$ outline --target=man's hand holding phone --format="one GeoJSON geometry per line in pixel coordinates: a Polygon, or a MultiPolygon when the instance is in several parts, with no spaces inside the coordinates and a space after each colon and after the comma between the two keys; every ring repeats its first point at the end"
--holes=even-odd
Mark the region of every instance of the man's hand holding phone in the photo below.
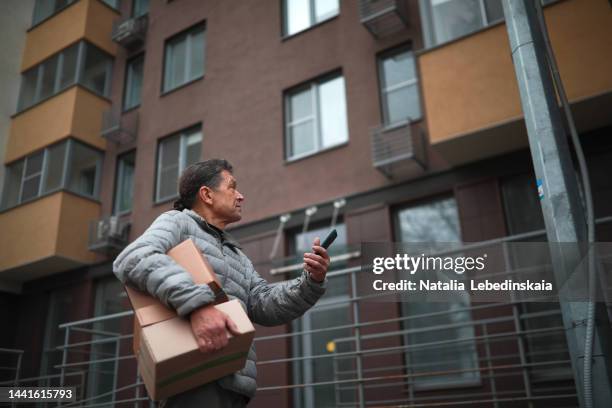
{"type": "Polygon", "coordinates": [[[304,253],[304,268],[310,275],[313,280],[320,283],[324,281],[330,262],[330,258],[327,252],[327,249],[338,235],[335,229],[330,232],[324,241],[322,245],[319,237],[315,238],[312,248],[313,252],[304,253]]]}

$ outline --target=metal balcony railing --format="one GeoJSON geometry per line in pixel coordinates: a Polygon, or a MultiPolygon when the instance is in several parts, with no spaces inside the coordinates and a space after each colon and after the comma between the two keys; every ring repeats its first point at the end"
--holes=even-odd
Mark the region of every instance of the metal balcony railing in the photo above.
{"type": "Polygon", "coordinates": [[[423,171],[426,167],[425,141],[422,132],[413,132],[409,123],[392,126],[394,127],[383,126],[375,128],[371,130],[371,141],[373,166],[383,173],[389,178],[402,178],[414,173],[415,168],[423,171]]]}
{"type": "Polygon", "coordinates": [[[145,41],[148,23],[148,13],[137,17],[129,17],[117,20],[113,23],[112,34],[112,40],[127,48],[132,49],[136,48],[142,45],[145,41]]]}
{"type": "Polygon", "coordinates": [[[22,361],[24,350],[14,349],[0,348],[0,359],[1,363],[0,368],[0,381],[7,382],[13,381],[15,385],[19,383],[19,379],[21,370],[22,361]]]}
{"type": "Polygon", "coordinates": [[[89,250],[100,253],[107,254],[120,251],[127,245],[128,241],[130,223],[123,220],[117,216],[111,216],[102,218],[98,220],[94,220],[90,221],[88,246],[89,250]]]}
{"type": "Polygon", "coordinates": [[[127,115],[123,115],[119,107],[113,107],[103,112],[102,119],[101,136],[110,141],[120,144],[130,143],[136,139],[138,128],[138,111],[134,111],[127,115]]]}
{"type": "Polygon", "coordinates": [[[359,0],[359,7],[361,22],[375,38],[383,38],[408,28],[408,2],[405,0],[359,0]]]}
{"type": "MultiPolygon", "coordinates": [[[[372,307],[372,302],[383,301],[388,292],[364,295],[358,291],[362,265],[341,268],[329,271],[329,287],[338,289],[337,282],[348,286],[348,294],[320,300],[308,313],[327,312],[344,308],[349,319],[344,323],[320,327],[304,326],[295,330],[254,338],[258,348],[274,353],[274,341],[291,342],[295,345],[310,341],[313,346],[327,340],[329,347],[291,353],[283,347],[275,354],[256,363],[260,371],[281,369],[285,373],[288,367],[310,368],[311,378],[295,376],[285,384],[261,383],[257,395],[287,391],[325,395],[329,406],[407,405],[422,407],[488,405],[499,406],[511,401],[526,406],[548,406],[555,401],[563,400],[566,406],[577,405],[577,398],[559,305],[551,302],[545,309],[530,310],[519,299],[508,302],[468,303],[464,306],[426,312],[365,319],[360,314],[372,307]],[[443,380],[450,377],[470,376],[472,382],[446,387],[443,380]],[[424,378],[436,383],[443,391],[422,394],[424,378]],[[412,362],[408,356],[427,352],[439,356],[429,361],[412,362]],[[328,362],[331,368],[324,372],[311,368],[328,362]],[[371,364],[391,356],[395,364],[371,364]],[[472,355],[472,364],[462,364],[461,360],[468,353],[472,355]],[[423,333],[437,333],[415,342],[423,333]],[[348,331],[349,335],[337,335],[340,330],[348,331]]],[[[63,406],[98,407],[124,403],[139,407],[152,406],[139,377],[126,385],[117,381],[117,375],[129,364],[136,364],[131,348],[132,335],[101,330],[102,326],[127,327],[131,322],[121,322],[132,317],[132,310],[58,325],[64,333],[64,344],[58,347],[62,363],[55,366],[60,384],[70,384],[69,378],[76,376],[105,375],[104,387],[98,387],[98,394],[81,389],[78,400],[63,406]],[[91,353],[92,349],[103,346],[107,353],[91,353]],[[99,370],[103,364],[111,364],[103,371],[99,370]]],[[[527,233],[459,246],[450,250],[432,252],[428,255],[460,254],[483,249],[506,248],[510,243],[545,238],[545,232],[540,230],[527,233]]],[[[504,264],[497,273],[512,275],[518,271],[510,264],[504,264]]],[[[596,220],[598,225],[612,223],[612,216],[596,220]]],[[[346,255],[346,261],[355,261],[354,257],[346,255]]],[[[80,387],[88,387],[82,381],[80,387]]]]}

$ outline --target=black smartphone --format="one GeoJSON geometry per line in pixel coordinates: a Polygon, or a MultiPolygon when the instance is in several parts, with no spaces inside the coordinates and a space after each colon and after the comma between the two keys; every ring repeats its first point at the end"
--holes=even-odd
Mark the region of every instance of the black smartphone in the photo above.
{"type": "Polygon", "coordinates": [[[338,235],[336,229],[333,229],[326,237],[323,241],[321,245],[322,247],[326,249],[334,242],[338,235]]]}

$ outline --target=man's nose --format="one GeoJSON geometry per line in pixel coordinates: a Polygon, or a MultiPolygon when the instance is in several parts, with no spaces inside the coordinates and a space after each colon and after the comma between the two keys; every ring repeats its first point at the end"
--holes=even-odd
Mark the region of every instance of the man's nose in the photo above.
{"type": "Polygon", "coordinates": [[[245,197],[238,191],[237,192],[237,200],[241,202],[242,201],[244,201],[245,197]]]}

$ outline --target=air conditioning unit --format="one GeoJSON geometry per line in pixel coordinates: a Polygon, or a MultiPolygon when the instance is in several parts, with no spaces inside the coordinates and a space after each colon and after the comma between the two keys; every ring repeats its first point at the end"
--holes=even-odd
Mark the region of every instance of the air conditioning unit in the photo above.
{"type": "Polygon", "coordinates": [[[97,240],[106,240],[110,238],[116,238],[121,237],[121,232],[119,218],[115,216],[111,216],[111,217],[104,219],[98,221],[97,234],[97,240]]]}
{"type": "Polygon", "coordinates": [[[127,245],[128,238],[129,224],[128,222],[123,222],[118,216],[111,216],[101,219],[92,221],[90,225],[89,244],[89,248],[91,251],[108,254],[108,253],[120,250],[127,245]]]}
{"type": "Polygon", "coordinates": [[[407,29],[409,20],[408,9],[408,0],[359,0],[359,7],[361,23],[366,27],[374,37],[380,39],[397,33],[407,29]]]}
{"type": "Polygon", "coordinates": [[[146,14],[135,18],[128,18],[116,21],[113,26],[112,35],[112,40],[126,47],[134,47],[140,45],[144,42],[148,19],[146,14]]]}
{"type": "Polygon", "coordinates": [[[136,27],[136,20],[131,18],[124,21],[119,24],[113,38],[115,41],[120,42],[124,41],[127,38],[133,33],[136,27]]]}

